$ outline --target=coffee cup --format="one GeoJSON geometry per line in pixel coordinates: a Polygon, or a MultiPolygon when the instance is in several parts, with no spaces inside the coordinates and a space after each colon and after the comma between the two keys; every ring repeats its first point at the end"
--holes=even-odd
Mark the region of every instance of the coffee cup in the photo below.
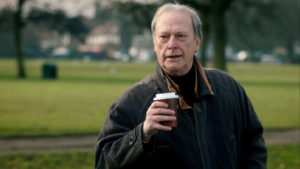
{"type": "Polygon", "coordinates": [[[168,93],[164,93],[156,94],[156,97],[152,100],[156,101],[160,101],[168,104],[168,108],[174,110],[175,112],[176,120],[174,121],[166,121],[162,122],[162,124],[168,126],[172,127],[176,127],[178,125],[177,114],[177,108],[178,100],[179,96],[172,92],[168,93]]]}

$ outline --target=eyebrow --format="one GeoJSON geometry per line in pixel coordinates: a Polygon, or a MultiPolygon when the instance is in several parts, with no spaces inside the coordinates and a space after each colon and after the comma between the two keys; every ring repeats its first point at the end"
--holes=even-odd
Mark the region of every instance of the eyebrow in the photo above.
{"type": "MultiPolygon", "coordinates": [[[[179,32],[175,32],[175,34],[188,34],[188,32],[186,31],[177,31],[179,32]]],[[[159,32],[156,33],[160,34],[170,34],[170,32],[168,31],[163,31],[159,32]]]]}

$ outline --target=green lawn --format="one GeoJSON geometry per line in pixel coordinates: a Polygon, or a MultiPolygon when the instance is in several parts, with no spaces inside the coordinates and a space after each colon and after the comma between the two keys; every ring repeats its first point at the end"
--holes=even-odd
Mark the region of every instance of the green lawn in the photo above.
{"type": "MultiPolygon", "coordinates": [[[[87,63],[76,61],[57,61],[59,76],[58,80],[45,80],[41,79],[41,72],[42,60],[32,60],[26,61],[28,79],[16,79],[16,67],[15,60],[0,60],[0,137],[16,137],[58,135],[91,134],[95,134],[99,132],[110,106],[117,97],[133,84],[154,71],[155,67],[155,63],[145,63],[141,64],[116,62],[93,62],[87,63]]],[[[299,128],[299,83],[299,66],[293,65],[287,65],[279,66],[277,65],[229,64],[229,71],[245,88],[254,105],[258,115],[266,129],[276,129],[299,128]]]]}
{"type": "Polygon", "coordinates": [[[24,80],[16,78],[16,73],[15,62],[12,60],[0,60],[0,137],[16,137],[54,135],[93,134],[98,133],[106,116],[110,106],[117,97],[135,82],[137,82],[154,69],[154,64],[131,64],[104,62],[97,62],[87,63],[67,61],[58,62],[59,79],[55,80],[45,80],[41,79],[41,61],[30,61],[26,62],[28,78],[24,80]]]}
{"type": "Polygon", "coordinates": [[[274,129],[299,128],[300,124],[300,102],[299,98],[300,90],[299,92],[300,82],[300,65],[282,65],[284,66],[276,65],[245,64],[241,64],[239,65],[229,65],[229,73],[233,76],[245,87],[246,91],[252,102],[257,113],[265,128],[270,129],[274,129]]]}
{"type": "MultiPolygon", "coordinates": [[[[25,154],[0,155],[0,169],[46,169],[89,169],[94,168],[94,152],[74,152],[72,153],[66,152],[62,153],[47,153],[25,154]]],[[[300,145],[298,144],[296,145],[278,145],[268,146],[269,155],[268,158],[268,169],[299,169],[300,165],[300,145]]]]}

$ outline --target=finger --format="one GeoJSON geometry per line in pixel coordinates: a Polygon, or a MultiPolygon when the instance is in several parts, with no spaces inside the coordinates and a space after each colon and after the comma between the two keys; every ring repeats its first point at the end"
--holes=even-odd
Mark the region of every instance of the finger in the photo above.
{"type": "Polygon", "coordinates": [[[156,114],[149,114],[151,113],[147,114],[145,121],[148,124],[159,123],[165,121],[172,121],[176,120],[176,116],[175,115],[171,115],[167,114],[168,115],[156,114]]]}
{"type": "Polygon", "coordinates": [[[153,116],[152,120],[158,123],[162,122],[171,121],[175,121],[176,120],[176,116],[171,116],[162,115],[158,116],[153,116]]]}
{"type": "Polygon", "coordinates": [[[156,115],[166,115],[171,116],[175,115],[175,111],[171,109],[161,108],[155,108],[157,109],[152,109],[151,114],[156,115]]]}
{"type": "Polygon", "coordinates": [[[163,124],[158,123],[155,125],[155,129],[159,131],[161,130],[162,131],[171,131],[172,129],[172,127],[163,125],[163,124]]]}
{"type": "Polygon", "coordinates": [[[169,107],[167,103],[160,101],[154,101],[151,105],[150,107],[155,108],[168,108],[169,107]]]}

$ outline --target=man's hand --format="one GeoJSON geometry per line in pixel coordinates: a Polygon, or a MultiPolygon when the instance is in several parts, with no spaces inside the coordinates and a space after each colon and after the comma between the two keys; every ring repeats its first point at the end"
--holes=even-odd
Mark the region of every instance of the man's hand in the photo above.
{"type": "Polygon", "coordinates": [[[146,118],[143,125],[143,140],[144,142],[148,142],[152,136],[158,132],[160,130],[167,131],[171,131],[172,129],[172,127],[163,125],[162,122],[169,121],[174,121],[176,120],[175,111],[168,109],[168,104],[163,102],[158,101],[154,101],[156,102],[153,102],[147,111],[146,116],[146,118]]]}

